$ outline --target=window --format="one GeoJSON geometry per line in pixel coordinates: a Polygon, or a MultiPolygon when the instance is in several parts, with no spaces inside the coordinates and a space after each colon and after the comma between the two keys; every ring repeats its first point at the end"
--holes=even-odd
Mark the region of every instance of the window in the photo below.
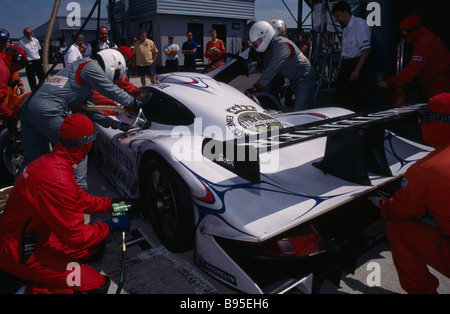
{"type": "Polygon", "coordinates": [[[139,23],[139,30],[141,29],[145,29],[147,34],[147,38],[153,39],[153,32],[152,21],[147,21],[149,22],[143,22],[139,23]]]}

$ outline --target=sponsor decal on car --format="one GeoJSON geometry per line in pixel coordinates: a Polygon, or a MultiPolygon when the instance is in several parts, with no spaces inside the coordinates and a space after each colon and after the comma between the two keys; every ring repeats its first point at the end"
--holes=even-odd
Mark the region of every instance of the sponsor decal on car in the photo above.
{"type": "Polygon", "coordinates": [[[232,132],[232,134],[238,138],[263,131],[265,132],[275,127],[279,129],[283,128],[283,125],[276,119],[269,115],[265,113],[258,112],[257,107],[250,105],[241,105],[235,104],[235,105],[226,109],[227,114],[226,117],[226,125],[228,129],[232,132]]]}
{"type": "Polygon", "coordinates": [[[222,279],[231,284],[235,286],[237,286],[236,277],[221,269],[211,264],[204,261],[203,261],[202,265],[205,270],[212,273],[222,279]]]}
{"type": "Polygon", "coordinates": [[[134,162],[125,152],[115,145],[101,133],[99,133],[97,139],[97,143],[99,148],[102,152],[103,160],[101,160],[105,167],[110,171],[112,175],[119,179],[119,181],[124,183],[124,185],[128,187],[132,194],[136,193],[138,189],[138,185],[137,180],[134,176],[130,176],[129,173],[134,173],[134,162]]]}

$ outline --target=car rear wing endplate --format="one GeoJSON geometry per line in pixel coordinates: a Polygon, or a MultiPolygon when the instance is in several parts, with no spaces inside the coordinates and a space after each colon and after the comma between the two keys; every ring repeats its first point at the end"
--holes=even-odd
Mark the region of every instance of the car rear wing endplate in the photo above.
{"type": "Polygon", "coordinates": [[[225,83],[229,83],[230,82],[239,76],[243,75],[248,76],[249,74],[248,56],[248,52],[239,55],[226,53],[216,59],[211,63],[206,66],[202,72],[202,74],[206,74],[212,77],[217,81],[225,83]],[[224,65],[220,66],[219,68],[215,68],[219,62],[224,62],[224,65]]]}
{"type": "Polygon", "coordinates": [[[391,107],[352,114],[282,129],[274,129],[261,133],[227,141],[221,141],[209,138],[203,140],[202,150],[203,156],[241,177],[254,183],[260,183],[259,152],[265,152],[323,137],[328,137],[324,156],[321,162],[314,163],[314,166],[329,174],[360,185],[371,185],[368,172],[388,176],[392,176],[384,150],[384,139],[386,126],[400,120],[417,115],[419,109],[424,103],[400,107],[391,107]]]}

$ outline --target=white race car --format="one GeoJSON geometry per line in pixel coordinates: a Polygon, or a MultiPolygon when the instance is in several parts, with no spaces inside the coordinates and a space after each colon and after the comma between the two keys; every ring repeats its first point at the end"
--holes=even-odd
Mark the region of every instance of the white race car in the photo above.
{"type": "Polygon", "coordinates": [[[287,113],[268,112],[257,103],[237,90],[206,75],[195,73],[172,73],[161,75],[159,84],[144,88],[141,98],[144,107],[139,115],[127,112],[118,113],[113,118],[134,125],[130,131],[124,132],[96,125],[98,136],[92,152],[104,168],[109,178],[125,198],[143,198],[149,203],[147,214],[159,239],[171,251],[178,252],[194,248],[197,266],[237,290],[248,293],[285,293],[294,289],[309,293],[316,291],[325,277],[340,272],[362,247],[367,247],[384,234],[379,224],[380,212],[367,201],[367,196],[380,190],[394,189],[410,165],[428,154],[433,149],[398,136],[383,127],[404,116],[413,116],[418,106],[396,108],[372,114],[358,115],[341,108],[321,108],[303,112],[287,113]]]}

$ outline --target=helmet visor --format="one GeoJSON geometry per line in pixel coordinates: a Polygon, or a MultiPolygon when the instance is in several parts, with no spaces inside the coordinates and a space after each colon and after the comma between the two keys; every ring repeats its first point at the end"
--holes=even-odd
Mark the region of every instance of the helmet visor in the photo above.
{"type": "Polygon", "coordinates": [[[28,63],[27,58],[27,57],[22,54],[14,49],[10,47],[6,47],[5,50],[6,51],[11,52],[9,53],[13,54],[12,61],[13,62],[16,64],[17,64],[23,68],[26,67],[27,63],[28,63]]]}
{"type": "Polygon", "coordinates": [[[421,24],[419,25],[418,25],[408,29],[400,29],[400,35],[403,39],[404,38],[406,37],[413,32],[422,28],[422,24],[421,24]]]}
{"type": "Polygon", "coordinates": [[[21,54],[17,54],[13,59],[14,62],[19,65],[23,68],[27,66],[28,62],[27,63],[27,58],[21,54]]]}
{"type": "Polygon", "coordinates": [[[424,105],[419,108],[419,122],[420,124],[424,124],[429,122],[429,115],[430,111],[427,106],[424,105]]]}
{"type": "Polygon", "coordinates": [[[260,46],[262,42],[262,38],[258,38],[257,40],[252,43],[252,45],[255,47],[253,48],[258,48],[260,46]]]}

